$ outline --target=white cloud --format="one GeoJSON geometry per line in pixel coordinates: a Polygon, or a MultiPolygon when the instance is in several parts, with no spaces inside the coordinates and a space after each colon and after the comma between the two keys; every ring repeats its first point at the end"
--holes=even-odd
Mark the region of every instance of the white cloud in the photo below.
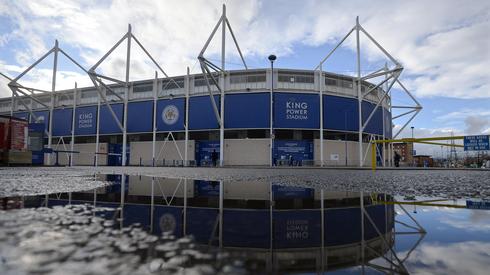
{"type": "MultiPolygon", "coordinates": [[[[363,26],[396,58],[404,64],[406,70],[402,76],[408,87],[418,96],[442,96],[464,98],[490,97],[490,78],[487,67],[490,62],[490,41],[487,34],[490,30],[489,23],[490,1],[390,1],[261,1],[251,0],[247,1],[229,1],[227,8],[228,17],[246,57],[263,57],[274,51],[279,56],[295,54],[295,44],[317,46],[338,41],[354,24],[355,15],[359,15],[363,26]]],[[[126,32],[127,22],[132,24],[134,33],[170,75],[184,74],[187,66],[194,67],[197,55],[220,16],[222,3],[214,1],[137,1],[117,0],[108,2],[67,0],[63,1],[42,1],[20,0],[0,4],[0,14],[14,23],[14,29],[2,34],[0,41],[15,41],[22,46],[15,50],[15,59],[19,65],[24,66],[33,61],[51,47],[55,38],[59,38],[62,48],[68,47],[81,57],[83,65],[90,67],[126,32]]],[[[124,78],[124,46],[118,56],[111,58],[101,68],[105,74],[124,78]]],[[[132,78],[151,78],[155,69],[141,53],[131,57],[137,68],[133,72],[132,78]]],[[[380,55],[378,50],[364,41],[361,45],[369,60],[379,61],[380,55]]],[[[217,40],[209,48],[208,55],[216,57],[221,43],[217,40]]],[[[228,59],[237,59],[230,37],[227,41],[228,59]]],[[[13,43],[1,42],[0,47],[10,47],[13,43]]],[[[352,42],[348,42],[347,47],[354,48],[352,42]]],[[[331,47],[325,46],[325,54],[331,47]]]]}
{"type": "Polygon", "coordinates": [[[444,245],[444,244],[431,243],[423,244],[413,252],[406,262],[406,266],[411,274],[485,274],[488,268],[488,264],[490,244],[488,243],[473,241],[469,241],[444,245]]]}

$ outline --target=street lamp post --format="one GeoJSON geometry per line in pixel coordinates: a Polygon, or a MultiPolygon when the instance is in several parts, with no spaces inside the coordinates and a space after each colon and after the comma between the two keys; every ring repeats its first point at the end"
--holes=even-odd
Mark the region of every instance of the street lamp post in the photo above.
{"type": "Polygon", "coordinates": [[[268,58],[271,64],[271,79],[270,100],[270,164],[271,168],[275,164],[273,160],[273,144],[274,140],[273,125],[273,105],[274,79],[274,65],[273,67],[274,61],[278,58],[273,54],[268,57],[268,58]]]}

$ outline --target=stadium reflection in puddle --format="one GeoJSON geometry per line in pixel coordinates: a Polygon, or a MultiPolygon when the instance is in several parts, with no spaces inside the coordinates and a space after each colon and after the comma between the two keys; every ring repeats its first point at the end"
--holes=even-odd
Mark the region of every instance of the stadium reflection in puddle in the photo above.
{"type": "Polygon", "coordinates": [[[178,237],[192,235],[198,246],[218,248],[245,259],[245,265],[255,271],[280,273],[295,272],[372,273],[452,273],[483,272],[490,261],[490,216],[487,211],[463,209],[463,201],[432,200],[423,206],[411,202],[399,203],[404,200],[387,194],[367,194],[360,192],[333,192],[307,186],[284,186],[279,183],[263,181],[251,182],[214,182],[195,180],[118,175],[98,175],[115,184],[86,192],[57,194],[42,196],[26,201],[25,206],[48,206],[89,203],[99,207],[117,208],[117,226],[121,228],[136,224],[158,236],[167,231],[178,237]]]}

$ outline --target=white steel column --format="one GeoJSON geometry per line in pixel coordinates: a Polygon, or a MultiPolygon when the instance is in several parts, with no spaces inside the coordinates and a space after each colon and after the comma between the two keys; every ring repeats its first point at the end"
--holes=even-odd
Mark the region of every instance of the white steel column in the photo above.
{"type": "Polygon", "coordinates": [[[184,160],[185,162],[184,166],[189,166],[188,155],[188,150],[189,132],[188,125],[189,119],[188,115],[189,107],[189,102],[190,82],[190,69],[191,68],[187,67],[187,74],[185,78],[184,86],[185,92],[185,139],[185,143],[184,160]]]}
{"type": "Polygon", "coordinates": [[[363,193],[361,190],[360,195],[360,203],[361,223],[361,258],[362,270],[362,274],[366,273],[365,272],[364,268],[365,260],[365,246],[364,235],[365,231],[364,224],[364,202],[363,193]]]}
{"type": "Polygon", "coordinates": [[[321,262],[321,266],[322,274],[325,270],[325,265],[327,264],[325,260],[327,259],[326,255],[325,254],[325,220],[324,195],[324,191],[325,190],[321,189],[320,200],[321,198],[321,258],[322,256],[321,262]]]}
{"type": "Polygon", "coordinates": [[[151,210],[150,217],[150,232],[153,233],[154,217],[154,186],[155,182],[154,177],[152,177],[151,186],[151,207],[150,212],[151,210]]]}
{"type": "MultiPolygon", "coordinates": [[[[96,141],[95,160],[95,167],[99,166],[98,165],[99,151],[99,147],[100,123],[100,98],[101,98],[99,93],[97,93],[97,99],[98,97],[97,104],[97,112],[96,117],[97,115],[96,124],[96,141]]],[[[105,89],[101,92],[105,93],[105,89]]]]}
{"type": "MultiPolygon", "coordinates": [[[[223,20],[222,27],[222,37],[221,66],[222,71],[221,74],[221,78],[220,82],[221,87],[220,106],[220,121],[221,119],[220,128],[220,167],[222,167],[224,163],[224,107],[225,85],[225,49],[226,29],[226,25],[223,20]]],[[[222,18],[226,21],[226,7],[223,3],[223,13],[222,18]]]]}
{"type": "Polygon", "coordinates": [[[183,235],[186,236],[187,228],[187,178],[184,178],[184,193],[183,197],[184,201],[183,212],[183,235]]]}
{"type": "Polygon", "coordinates": [[[71,133],[70,152],[70,161],[69,165],[72,166],[73,166],[73,152],[74,148],[75,128],[75,118],[76,114],[75,113],[76,109],[77,89],[77,84],[75,81],[75,87],[73,92],[73,96],[72,121],[71,133]]]}
{"type": "Polygon", "coordinates": [[[219,247],[222,248],[223,246],[223,214],[224,208],[223,210],[224,204],[223,206],[224,196],[224,181],[222,180],[220,180],[219,191],[219,247]]]}
{"type": "Polygon", "coordinates": [[[323,167],[324,165],[324,153],[323,138],[324,140],[323,133],[323,111],[324,113],[323,106],[323,87],[324,83],[323,72],[322,66],[323,68],[323,63],[320,63],[320,83],[319,87],[320,103],[320,163],[321,161],[320,166],[323,167]]]}
{"type": "Polygon", "coordinates": [[[131,46],[131,25],[128,25],[128,30],[127,49],[126,70],[126,86],[124,98],[124,104],[123,125],[123,135],[122,162],[122,166],[126,166],[126,162],[127,154],[126,156],[127,148],[127,109],[130,85],[129,84],[130,60],[131,46]]]}
{"type": "Polygon", "coordinates": [[[356,17],[356,36],[357,58],[357,80],[358,108],[358,112],[359,112],[358,116],[359,122],[358,136],[359,158],[359,167],[363,167],[363,155],[362,134],[363,130],[362,113],[362,104],[361,81],[361,76],[360,53],[360,43],[359,32],[360,30],[359,19],[360,18],[356,17]]]}
{"type": "Polygon", "coordinates": [[[152,166],[155,166],[155,154],[156,138],[157,118],[157,108],[158,88],[158,73],[159,72],[155,71],[155,78],[153,84],[153,121],[152,150],[152,166]]]}
{"type": "MultiPolygon", "coordinates": [[[[56,78],[57,69],[58,47],[58,42],[59,41],[55,40],[54,53],[54,60],[53,65],[52,80],[51,101],[50,107],[49,110],[49,122],[48,143],[48,148],[51,149],[52,147],[52,136],[53,124],[52,126],[53,120],[53,112],[54,108],[55,100],[56,78]]],[[[52,154],[51,152],[48,156],[48,165],[51,165],[52,154]]]]}

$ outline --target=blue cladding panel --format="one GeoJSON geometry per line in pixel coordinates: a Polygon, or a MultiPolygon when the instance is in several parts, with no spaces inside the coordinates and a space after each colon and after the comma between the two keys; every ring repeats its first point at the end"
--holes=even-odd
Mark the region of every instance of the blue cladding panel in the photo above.
{"type": "Polygon", "coordinates": [[[144,101],[142,102],[132,102],[128,103],[128,107],[127,128],[128,132],[152,132],[153,126],[153,101],[144,101]]]}
{"type": "Polygon", "coordinates": [[[325,228],[328,228],[325,233],[325,242],[328,246],[337,245],[342,245],[357,242],[361,239],[360,212],[360,208],[346,208],[342,209],[329,209],[325,210],[325,228]]]}
{"type": "MultiPolygon", "coordinates": [[[[382,111],[381,107],[378,107],[375,113],[364,130],[364,132],[374,134],[382,135],[383,133],[383,122],[382,111]]],[[[363,122],[364,124],[367,120],[372,111],[376,105],[372,103],[364,101],[362,103],[362,116],[363,122]]]]}
{"type": "Polygon", "coordinates": [[[223,241],[225,246],[240,247],[263,248],[270,248],[270,210],[224,210],[223,215],[223,241]]]}
{"type": "MultiPolygon", "coordinates": [[[[189,129],[195,130],[198,129],[215,129],[219,128],[218,122],[214,112],[211,100],[209,96],[200,96],[196,97],[191,97],[189,100],[189,129]]],[[[217,107],[220,111],[220,100],[219,96],[213,96],[217,107]]]]}
{"type": "Polygon", "coordinates": [[[82,107],[76,108],[75,113],[76,117],[75,118],[75,135],[92,135],[96,134],[97,111],[97,106],[88,106],[86,107],[82,107]]]}
{"type": "Polygon", "coordinates": [[[270,95],[267,93],[256,93],[254,94],[241,94],[227,95],[225,98],[225,128],[268,128],[270,121],[270,95]]]}
{"type": "MultiPolygon", "coordinates": [[[[100,108],[100,128],[99,130],[101,134],[102,134],[122,133],[117,123],[114,119],[110,112],[110,111],[106,105],[102,105],[100,108]]],[[[111,106],[118,119],[120,120],[121,124],[123,124],[123,104],[112,104],[111,106]]]]}
{"type": "Polygon", "coordinates": [[[157,112],[156,116],[157,122],[157,131],[179,131],[184,130],[185,116],[185,98],[176,98],[178,99],[166,100],[158,100],[157,105],[157,112]]]}
{"type": "Polygon", "coordinates": [[[324,114],[323,113],[324,121],[324,129],[340,130],[358,131],[359,123],[358,100],[354,98],[349,98],[334,96],[324,96],[323,100],[324,114]]]}
{"type": "Polygon", "coordinates": [[[49,125],[49,111],[38,111],[32,113],[36,116],[36,120],[33,116],[31,119],[31,122],[34,123],[42,123],[44,124],[44,128],[47,132],[49,125]]]}
{"type": "Polygon", "coordinates": [[[73,110],[71,108],[67,108],[65,109],[57,109],[53,110],[53,130],[52,132],[53,136],[67,136],[71,135],[72,117],[73,110]]]}
{"type": "Polygon", "coordinates": [[[304,210],[292,210],[288,211],[274,211],[273,215],[274,221],[274,248],[290,248],[313,247],[321,246],[321,211],[317,210],[308,211],[304,210]]]}
{"type": "Polygon", "coordinates": [[[274,93],[274,128],[304,128],[319,129],[319,98],[317,95],[305,94],[283,93],[274,93]]]}
{"type": "Polygon", "coordinates": [[[150,205],[129,204],[125,203],[127,204],[124,204],[123,217],[123,224],[125,227],[138,223],[142,226],[143,229],[148,230],[149,230],[150,226],[150,216],[151,214],[150,209],[150,205]]]}
{"type": "Polygon", "coordinates": [[[29,113],[27,112],[23,112],[19,113],[13,113],[13,117],[19,118],[22,119],[29,121],[29,113]]]}
{"type": "MultiPolygon", "coordinates": [[[[188,208],[186,212],[187,212],[187,234],[193,235],[196,241],[200,243],[208,244],[213,231],[216,220],[218,216],[218,209],[202,208],[188,208]]],[[[215,242],[211,244],[218,244],[215,242]]]]}
{"type": "Polygon", "coordinates": [[[157,206],[157,205],[154,210],[154,217],[153,234],[160,235],[164,232],[170,232],[177,237],[181,237],[182,235],[183,225],[182,227],[183,220],[182,218],[183,208],[179,207],[157,206]]]}

